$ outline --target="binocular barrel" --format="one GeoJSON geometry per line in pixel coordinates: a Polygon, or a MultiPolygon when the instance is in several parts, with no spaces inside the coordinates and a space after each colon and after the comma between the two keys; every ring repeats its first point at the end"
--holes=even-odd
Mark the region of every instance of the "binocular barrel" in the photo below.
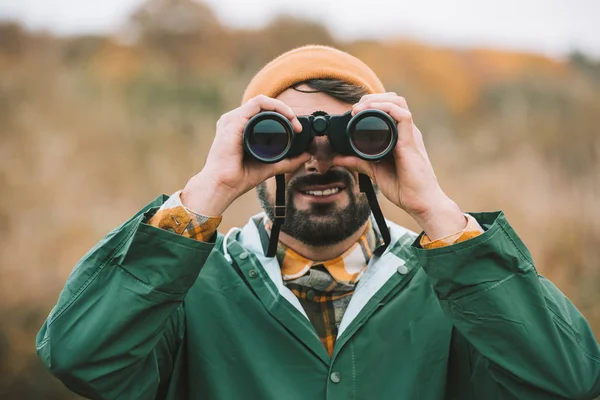
{"type": "Polygon", "coordinates": [[[256,160],[266,163],[275,163],[287,157],[293,157],[307,151],[315,136],[327,136],[332,147],[338,154],[347,155],[353,155],[365,160],[371,161],[380,160],[389,154],[396,144],[398,135],[395,121],[386,113],[379,110],[365,110],[353,116],[350,111],[342,115],[331,116],[324,112],[318,111],[309,116],[298,116],[303,129],[300,133],[295,133],[289,120],[281,114],[269,111],[261,112],[250,119],[243,132],[243,142],[245,151],[256,160]]]}

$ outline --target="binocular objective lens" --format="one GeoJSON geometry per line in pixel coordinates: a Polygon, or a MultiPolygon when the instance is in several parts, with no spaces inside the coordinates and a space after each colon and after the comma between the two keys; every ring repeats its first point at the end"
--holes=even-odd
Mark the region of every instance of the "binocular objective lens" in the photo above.
{"type": "Polygon", "coordinates": [[[273,159],[279,157],[287,148],[290,141],[290,134],[280,122],[272,119],[264,119],[255,124],[248,137],[247,144],[251,152],[263,159],[273,159]]]}
{"type": "Polygon", "coordinates": [[[356,123],[350,130],[350,138],[355,148],[366,156],[376,156],[382,154],[389,148],[393,138],[392,131],[386,122],[381,118],[373,116],[367,116],[356,123]]]}

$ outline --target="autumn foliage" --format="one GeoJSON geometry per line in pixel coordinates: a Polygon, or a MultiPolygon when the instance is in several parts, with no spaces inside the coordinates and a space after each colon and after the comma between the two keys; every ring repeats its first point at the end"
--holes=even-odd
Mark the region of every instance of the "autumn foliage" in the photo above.
{"type": "MultiPolygon", "coordinates": [[[[173,193],[202,167],[219,115],[238,106],[245,86],[258,69],[276,55],[297,46],[310,43],[334,45],[363,59],[377,72],[387,89],[405,96],[422,133],[442,187],[466,211],[502,209],[533,254],[539,272],[554,281],[580,309],[600,337],[600,64],[578,53],[565,60],[491,50],[459,50],[432,47],[404,40],[339,42],[322,25],[283,16],[261,30],[233,30],[222,25],[204,4],[187,0],[149,0],[115,36],[58,37],[28,31],[14,23],[0,24],[0,309],[0,399],[75,399],[43,368],[35,355],[34,336],[53,305],[73,265],[96,241],[160,193],[173,193]]],[[[260,208],[253,192],[238,200],[226,213],[221,229],[242,224],[260,208]]],[[[403,213],[384,203],[385,216],[416,230],[417,226],[403,213]]]]}

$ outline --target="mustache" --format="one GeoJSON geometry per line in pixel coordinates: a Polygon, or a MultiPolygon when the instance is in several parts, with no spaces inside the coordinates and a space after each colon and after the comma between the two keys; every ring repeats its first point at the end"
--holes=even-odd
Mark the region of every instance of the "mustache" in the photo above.
{"type": "Polygon", "coordinates": [[[340,170],[330,170],[323,174],[312,174],[299,177],[292,179],[288,184],[288,188],[293,188],[317,185],[325,185],[342,182],[347,188],[351,188],[353,185],[353,176],[348,171],[340,170]]]}

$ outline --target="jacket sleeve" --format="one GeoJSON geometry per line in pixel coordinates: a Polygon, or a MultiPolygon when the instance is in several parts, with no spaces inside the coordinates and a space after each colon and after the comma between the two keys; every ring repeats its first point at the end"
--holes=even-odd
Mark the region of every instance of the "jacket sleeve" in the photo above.
{"type": "Polygon", "coordinates": [[[592,399],[600,394],[600,348],[586,320],[569,300],[549,281],[537,273],[528,250],[507,222],[503,213],[472,214],[486,230],[481,236],[444,248],[425,250],[413,245],[413,251],[430,279],[444,312],[452,322],[455,328],[466,340],[473,351],[469,356],[471,393],[473,398],[532,399],[592,399]]]}
{"type": "Polygon", "coordinates": [[[154,399],[164,388],[173,368],[173,361],[184,334],[184,317],[182,303],[185,295],[196,279],[214,244],[196,241],[144,223],[166,198],[162,196],[148,205],[131,219],[107,235],[81,259],[69,277],[56,305],[41,328],[36,341],[37,352],[49,369],[72,390],[91,399],[154,399]]]}

